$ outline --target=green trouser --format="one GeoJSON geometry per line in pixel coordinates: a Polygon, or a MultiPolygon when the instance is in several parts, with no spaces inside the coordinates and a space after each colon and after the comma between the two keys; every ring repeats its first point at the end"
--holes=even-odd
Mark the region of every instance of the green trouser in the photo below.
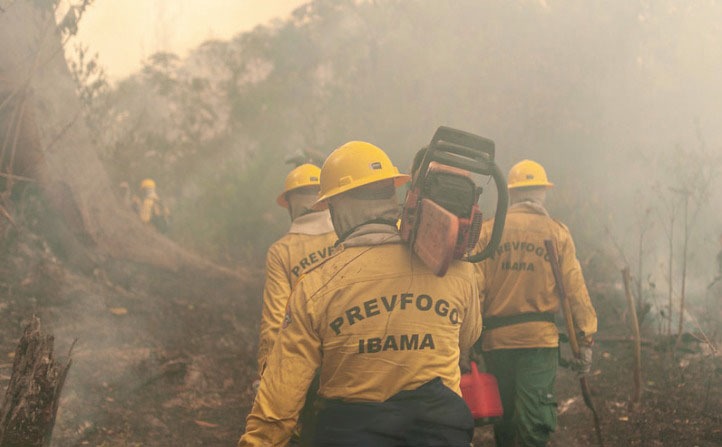
{"type": "Polygon", "coordinates": [[[494,425],[496,447],[529,446],[539,447],[546,446],[551,433],[557,428],[557,406],[554,394],[554,387],[558,358],[557,348],[532,348],[530,349],[502,349],[483,352],[483,356],[487,371],[495,376],[498,382],[504,413],[502,420],[494,425]]]}

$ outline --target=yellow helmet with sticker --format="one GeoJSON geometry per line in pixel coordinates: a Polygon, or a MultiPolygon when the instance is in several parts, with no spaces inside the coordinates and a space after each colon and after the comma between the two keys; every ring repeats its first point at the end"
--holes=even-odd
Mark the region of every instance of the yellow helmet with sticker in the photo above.
{"type": "Polygon", "coordinates": [[[393,178],[395,187],[403,185],[410,180],[410,176],[399,172],[398,168],[394,166],[385,152],[371,143],[360,141],[351,141],[341,146],[331,153],[324,163],[320,174],[320,192],[316,207],[323,207],[329,198],[353,189],[376,182],[393,178]]]}
{"type": "Polygon", "coordinates": [[[320,183],[320,175],[321,169],[313,164],[303,164],[293,169],[287,176],[285,180],[284,190],[277,198],[277,205],[288,208],[288,202],[286,196],[288,192],[301,188],[311,186],[318,186],[320,183]]]}
{"type": "Polygon", "coordinates": [[[553,187],[553,183],[549,182],[544,167],[540,164],[534,161],[526,159],[519,162],[510,169],[508,177],[508,189],[511,189],[527,187],[540,187],[549,188],[553,187]]]}

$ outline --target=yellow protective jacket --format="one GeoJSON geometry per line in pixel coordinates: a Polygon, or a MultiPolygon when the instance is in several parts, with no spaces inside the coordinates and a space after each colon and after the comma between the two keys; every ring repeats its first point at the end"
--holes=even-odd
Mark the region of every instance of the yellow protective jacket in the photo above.
{"type": "MultiPolygon", "coordinates": [[[[574,322],[589,343],[597,328],[597,318],[587,290],[570,232],[564,224],[549,217],[543,207],[527,202],[521,202],[509,208],[500,245],[492,257],[475,265],[485,280],[482,295],[482,314],[490,321],[495,317],[505,317],[528,313],[553,313],[560,310],[560,300],[555,288],[555,280],[546,252],[544,241],[548,239],[552,240],[557,249],[565,290],[570,303],[574,322]]],[[[482,338],[482,350],[546,347],[558,347],[558,331],[555,323],[546,321],[535,321],[513,324],[493,329],[485,328],[482,338]]],[[[478,248],[484,247],[489,238],[494,221],[484,223],[478,248]]]]}
{"type": "Polygon", "coordinates": [[[301,216],[295,219],[288,233],[271,245],[267,253],[265,270],[266,274],[263,296],[257,361],[258,365],[258,375],[261,376],[265,367],[266,359],[272,348],[283,320],[288,299],[294,286],[304,272],[330,256],[337,238],[332,225],[328,211],[324,211],[301,216]]]}
{"type": "Polygon", "coordinates": [[[461,350],[467,351],[478,338],[481,330],[479,291],[472,264],[460,262],[453,263],[444,277],[437,277],[402,243],[384,245],[341,247],[330,259],[308,272],[296,286],[291,296],[284,326],[270,355],[252,411],[247,418],[245,433],[238,446],[282,446],[287,442],[304,402],[307,390],[316,372],[320,373],[319,397],[352,402],[382,402],[402,390],[413,390],[438,376],[448,388],[459,394],[460,371],[458,364],[461,350]]]}
{"type": "Polygon", "coordinates": [[[156,216],[165,219],[169,217],[170,212],[161,201],[159,197],[154,190],[142,198],[134,198],[135,205],[134,206],[137,210],[140,220],[144,223],[151,223],[155,215],[156,216]]]}
{"type": "Polygon", "coordinates": [[[157,197],[145,197],[140,203],[139,215],[140,219],[143,223],[150,223],[152,217],[154,213],[156,207],[157,197]]]}

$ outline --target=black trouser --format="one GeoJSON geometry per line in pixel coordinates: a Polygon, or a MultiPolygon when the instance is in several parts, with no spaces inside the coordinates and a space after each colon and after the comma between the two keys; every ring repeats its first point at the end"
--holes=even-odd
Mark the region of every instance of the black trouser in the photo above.
{"type": "Polygon", "coordinates": [[[314,447],[315,433],[317,425],[316,403],[319,386],[320,376],[316,374],[307,392],[306,400],[299,416],[300,439],[292,439],[290,446],[309,447],[314,447]]]}
{"type": "Polygon", "coordinates": [[[473,436],[474,422],[468,407],[461,397],[448,388],[437,378],[414,390],[400,392],[384,402],[356,402],[352,403],[335,400],[319,399],[319,410],[315,446],[323,447],[469,447],[473,436]]]}

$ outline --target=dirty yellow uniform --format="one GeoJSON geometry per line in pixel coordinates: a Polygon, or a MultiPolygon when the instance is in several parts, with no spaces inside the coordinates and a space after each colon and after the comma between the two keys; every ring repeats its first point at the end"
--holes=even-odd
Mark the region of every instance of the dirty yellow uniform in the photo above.
{"type": "Polygon", "coordinates": [[[292,289],[304,272],[330,256],[337,237],[334,231],[328,212],[317,212],[298,217],[294,220],[288,233],[271,245],[267,253],[266,264],[266,277],[263,295],[258,354],[258,375],[262,375],[268,354],[273,346],[285,314],[286,305],[292,289]]]}
{"type": "MultiPolygon", "coordinates": [[[[551,218],[539,207],[523,202],[510,207],[506,219],[502,240],[493,257],[476,264],[485,279],[482,309],[483,316],[490,320],[496,317],[505,317],[523,314],[552,314],[560,310],[560,301],[555,289],[555,281],[543,241],[551,239],[556,246],[566,293],[570,303],[575,325],[588,338],[597,331],[597,318],[586,287],[571,235],[564,224],[551,218]]],[[[554,322],[544,321],[534,321],[508,325],[484,331],[482,338],[482,350],[554,347],[558,346],[558,331],[554,322]]],[[[494,222],[484,223],[478,247],[484,247],[489,238],[494,222]]]]}
{"type": "Polygon", "coordinates": [[[142,198],[136,198],[133,199],[134,204],[140,219],[143,223],[151,223],[154,217],[166,219],[169,217],[170,212],[162,203],[159,197],[154,191],[142,198]]]}
{"type": "Polygon", "coordinates": [[[317,371],[320,375],[319,397],[327,399],[339,399],[346,402],[382,402],[403,390],[414,390],[438,377],[449,389],[459,394],[460,371],[458,366],[460,351],[469,349],[478,338],[482,327],[478,287],[471,264],[459,262],[452,264],[444,278],[437,277],[402,243],[371,246],[342,247],[333,257],[305,275],[293,291],[283,329],[270,356],[253,409],[247,419],[246,431],[238,446],[280,446],[286,443],[305,399],[307,389],[317,371]]]}
{"type": "MultiPolygon", "coordinates": [[[[543,206],[530,202],[522,202],[510,206],[506,219],[503,236],[494,256],[476,265],[484,277],[484,285],[482,310],[485,320],[485,327],[481,339],[481,346],[487,371],[497,378],[504,414],[494,425],[495,443],[501,447],[520,445],[531,446],[547,446],[550,435],[557,427],[557,407],[554,392],[557,363],[558,332],[554,316],[560,307],[560,300],[555,288],[555,281],[544,242],[551,239],[559,255],[562,278],[577,329],[589,341],[597,329],[597,320],[584,281],[570,233],[564,225],[549,217],[543,206]]],[[[480,244],[484,245],[494,224],[490,223],[483,228],[480,244]]]]}
{"type": "Polygon", "coordinates": [[[140,220],[144,223],[150,223],[154,213],[156,212],[157,204],[157,197],[149,196],[151,197],[146,197],[140,202],[139,213],[140,220]]]}

